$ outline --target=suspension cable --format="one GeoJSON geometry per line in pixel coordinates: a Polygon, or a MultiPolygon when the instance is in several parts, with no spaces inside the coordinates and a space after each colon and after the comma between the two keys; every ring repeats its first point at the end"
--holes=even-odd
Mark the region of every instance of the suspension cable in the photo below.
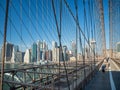
{"type": "MultiPolygon", "coordinates": [[[[54,1],[52,0],[51,4],[52,2],[52,4],[54,16],[57,29],[59,39],[60,51],[61,53],[62,51],[61,38],[61,34],[59,29],[57,20],[56,15],[54,4],[54,1]]],[[[70,90],[70,84],[69,83],[67,71],[65,63],[63,56],[63,52],[62,54],[62,57],[65,70],[67,81],[68,89],[70,90]]],[[[62,8],[61,7],[61,9],[62,9],[62,8]]],[[[62,15],[62,14],[61,13],[61,15],[62,15]]],[[[60,17],[61,17],[61,16],[60,15],[60,17]]]]}
{"type": "Polygon", "coordinates": [[[3,86],[4,76],[4,65],[5,59],[5,55],[6,51],[5,53],[6,47],[6,39],[7,29],[8,19],[9,5],[9,0],[6,0],[6,9],[5,16],[4,29],[4,38],[3,42],[4,40],[3,45],[3,49],[2,62],[1,75],[1,88],[0,89],[3,90],[3,86]]]}

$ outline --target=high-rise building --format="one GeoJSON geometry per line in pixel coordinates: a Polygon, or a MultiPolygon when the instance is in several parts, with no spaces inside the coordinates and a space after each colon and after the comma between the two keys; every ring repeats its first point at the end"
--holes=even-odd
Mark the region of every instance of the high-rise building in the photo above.
{"type": "Polygon", "coordinates": [[[45,51],[43,49],[42,56],[42,60],[45,60],[45,51]]]}
{"type": "Polygon", "coordinates": [[[42,60],[42,56],[43,50],[43,42],[40,42],[40,60],[42,60]]]}
{"type": "Polygon", "coordinates": [[[26,51],[24,57],[24,63],[30,63],[31,61],[31,54],[30,49],[26,49],[26,51]]]}
{"type": "Polygon", "coordinates": [[[64,61],[67,61],[68,60],[67,55],[67,46],[63,46],[62,50],[63,48],[63,53],[64,61]]]}
{"type": "Polygon", "coordinates": [[[19,48],[16,44],[15,46],[14,44],[12,52],[11,63],[16,63],[17,62],[21,63],[25,60],[24,59],[23,56],[24,58],[24,53],[20,51],[19,52],[19,48]]]}
{"type": "Polygon", "coordinates": [[[25,52],[22,52],[22,62],[24,62],[24,58],[25,52]]]}
{"type": "Polygon", "coordinates": [[[48,49],[45,53],[45,60],[50,60],[48,59],[49,57],[49,51],[48,49]]]}
{"type": "Polygon", "coordinates": [[[58,48],[54,48],[52,54],[52,61],[57,62],[58,62],[60,61],[58,60],[63,61],[62,58],[62,51],[58,51],[60,50],[60,47],[56,47],[58,48]]]}
{"type": "Polygon", "coordinates": [[[57,57],[57,48],[53,48],[52,51],[52,61],[56,61],[57,57]]]}
{"type": "Polygon", "coordinates": [[[52,60],[52,51],[51,50],[47,50],[45,53],[45,60],[52,60]]]}
{"type": "Polygon", "coordinates": [[[48,48],[46,43],[44,39],[43,44],[43,51],[46,51],[48,48]]]}
{"type": "Polygon", "coordinates": [[[35,43],[34,42],[32,46],[31,50],[32,48],[31,56],[32,62],[37,62],[37,44],[35,43]]]}
{"type": "Polygon", "coordinates": [[[40,41],[38,39],[37,46],[37,62],[41,61],[40,60],[40,41]]]}
{"type": "Polygon", "coordinates": [[[76,55],[76,44],[73,40],[71,44],[72,48],[71,49],[73,57],[77,56],[76,55]]]}
{"type": "Polygon", "coordinates": [[[57,42],[53,41],[52,42],[52,49],[57,48],[57,42]]]}
{"type": "Polygon", "coordinates": [[[6,42],[6,49],[5,58],[5,62],[10,62],[11,60],[13,47],[13,44],[6,42]]]}
{"type": "Polygon", "coordinates": [[[57,59],[57,42],[53,41],[52,42],[52,61],[56,61],[57,59]]]}
{"type": "Polygon", "coordinates": [[[16,45],[13,46],[11,61],[13,63],[17,62],[22,63],[23,61],[23,56],[21,55],[23,55],[21,51],[19,51],[19,47],[16,45]]]}
{"type": "Polygon", "coordinates": [[[17,56],[17,46],[13,46],[12,54],[11,61],[13,63],[15,63],[16,59],[18,59],[17,56]]]}
{"type": "Polygon", "coordinates": [[[40,42],[40,50],[43,51],[43,42],[40,42]]]}
{"type": "Polygon", "coordinates": [[[48,60],[51,60],[52,62],[52,50],[49,50],[49,53],[48,60]]]}

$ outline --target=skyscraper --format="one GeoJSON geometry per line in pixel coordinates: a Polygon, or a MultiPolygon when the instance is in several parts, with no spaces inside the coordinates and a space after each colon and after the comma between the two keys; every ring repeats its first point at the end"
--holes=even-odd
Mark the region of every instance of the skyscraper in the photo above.
{"type": "Polygon", "coordinates": [[[42,60],[42,56],[43,50],[43,42],[40,42],[40,60],[42,60]]]}
{"type": "Polygon", "coordinates": [[[38,39],[37,44],[37,62],[41,61],[40,60],[40,41],[38,39]]]}
{"type": "Polygon", "coordinates": [[[5,58],[5,62],[10,62],[11,60],[13,47],[13,44],[6,42],[6,49],[5,58]]]}
{"type": "Polygon", "coordinates": [[[30,49],[27,49],[24,56],[24,63],[30,63],[31,61],[31,54],[30,49]]]}
{"type": "Polygon", "coordinates": [[[57,61],[57,42],[53,41],[52,42],[52,61],[57,61]]]}
{"type": "Polygon", "coordinates": [[[52,60],[52,51],[51,50],[47,50],[45,53],[45,60],[52,60]]]}
{"type": "Polygon", "coordinates": [[[67,52],[66,54],[67,50],[67,46],[63,46],[62,50],[63,48],[63,56],[65,61],[69,60],[67,58],[67,52]]]}
{"type": "Polygon", "coordinates": [[[57,48],[57,42],[53,41],[52,42],[52,49],[57,48]]]}
{"type": "Polygon", "coordinates": [[[49,53],[48,60],[52,60],[52,50],[49,50],[49,53]]]}
{"type": "Polygon", "coordinates": [[[18,59],[17,56],[17,50],[18,50],[17,46],[13,46],[12,54],[11,61],[13,63],[15,63],[16,59],[18,59]]]}
{"type": "Polygon", "coordinates": [[[47,49],[47,45],[44,39],[43,44],[43,51],[46,51],[47,49]]]}
{"type": "Polygon", "coordinates": [[[72,50],[72,54],[75,58],[76,54],[76,43],[73,41],[72,40],[71,47],[72,45],[71,52],[72,50]]]}
{"type": "Polygon", "coordinates": [[[22,63],[23,62],[22,53],[23,52],[19,51],[19,47],[16,45],[13,46],[11,61],[13,63],[17,62],[22,63]]]}
{"type": "Polygon", "coordinates": [[[42,56],[42,60],[45,60],[45,51],[43,49],[42,56]]]}
{"type": "Polygon", "coordinates": [[[58,50],[60,50],[60,47],[56,47],[58,48],[54,48],[52,54],[52,61],[57,62],[58,62],[60,61],[58,60],[63,61],[62,58],[62,52],[58,50]]]}
{"type": "Polygon", "coordinates": [[[37,62],[37,44],[35,43],[33,43],[32,47],[32,51],[31,56],[32,62],[37,62]]]}
{"type": "Polygon", "coordinates": [[[53,48],[52,51],[52,61],[56,61],[57,55],[57,48],[53,48]]]}

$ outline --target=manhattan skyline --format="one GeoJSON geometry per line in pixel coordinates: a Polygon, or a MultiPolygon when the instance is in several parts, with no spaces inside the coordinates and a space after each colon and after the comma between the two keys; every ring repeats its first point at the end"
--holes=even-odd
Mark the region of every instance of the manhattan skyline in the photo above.
{"type": "MultiPolygon", "coordinates": [[[[48,43],[49,47],[50,49],[52,45],[51,43],[52,41],[56,41],[59,45],[57,31],[56,29],[54,17],[52,8],[51,1],[49,0],[41,0],[43,1],[35,0],[25,0],[27,1],[21,0],[12,0],[11,4],[10,2],[8,25],[7,37],[7,41],[17,45],[19,45],[20,49],[23,49],[24,52],[26,48],[26,45],[29,49],[34,41],[41,40],[41,41],[45,40],[48,43]],[[22,37],[23,41],[21,39],[22,37]],[[24,40],[25,44],[23,42],[24,40]],[[21,16],[21,21],[20,19],[21,16]]],[[[75,41],[75,26],[76,28],[75,22],[74,22],[72,17],[71,16],[65,17],[70,14],[69,13],[65,6],[64,2],[62,5],[63,12],[62,15],[63,16],[62,19],[62,41],[63,45],[67,45],[69,49],[71,45],[70,44],[72,40],[75,41]],[[64,20],[65,19],[67,20],[64,20]]],[[[105,29],[107,45],[107,48],[109,48],[109,33],[108,19],[109,21],[108,14],[108,0],[104,0],[103,2],[104,8],[104,13],[105,29]]],[[[1,11],[0,18],[0,40],[0,46],[2,46],[3,40],[3,33],[4,21],[5,13],[4,15],[5,4],[5,0],[1,0],[0,5],[0,13],[1,11]]],[[[84,31],[84,18],[80,18],[85,16],[84,15],[82,12],[84,11],[84,7],[83,2],[82,0],[78,0],[78,5],[82,6],[78,8],[79,20],[80,26],[83,31],[84,31]]],[[[74,0],[67,0],[69,4],[71,9],[75,16],[75,9],[74,0]]],[[[58,21],[59,21],[59,7],[58,2],[55,2],[55,7],[57,8],[56,12],[58,21]]],[[[87,22],[91,22],[88,20],[90,19],[88,9],[88,1],[86,0],[86,4],[85,4],[87,16],[88,17],[87,22]]],[[[92,39],[91,33],[90,35],[90,39],[92,39]]],[[[84,34],[87,36],[87,33],[84,34]]],[[[92,1],[89,2],[92,3],[92,1]]],[[[90,27],[89,24],[88,26],[90,27]]]]}

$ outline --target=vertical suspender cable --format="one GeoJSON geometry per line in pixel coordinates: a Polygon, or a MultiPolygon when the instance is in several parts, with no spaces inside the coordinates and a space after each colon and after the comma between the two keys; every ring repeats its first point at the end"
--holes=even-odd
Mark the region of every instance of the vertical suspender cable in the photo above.
{"type": "MultiPolygon", "coordinates": [[[[58,33],[59,43],[60,44],[60,52],[62,53],[63,64],[65,69],[66,77],[67,79],[68,90],[70,90],[69,80],[68,79],[67,69],[65,64],[65,62],[63,57],[63,53],[62,53],[62,44],[61,44],[61,33],[60,33],[61,31],[59,30],[59,27],[58,27],[58,22],[57,23],[56,12],[55,12],[54,1],[52,0],[51,4],[52,3],[53,13],[54,13],[54,18],[55,18],[56,27],[57,27],[57,33],[58,33]]],[[[61,12],[62,13],[62,12],[61,12]]],[[[61,15],[62,15],[62,14],[61,15]]]]}
{"type": "MultiPolygon", "coordinates": [[[[75,53],[76,57],[76,88],[77,86],[77,60],[78,62],[77,53],[77,48],[78,42],[77,44],[78,34],[78,28],[77,30],[78,27],[76,23],[76,49],[75,47],[76,50],[75,51],[76,55],[75,53]]],[[[75,7],[76,11],[76,18],[78,22],[78,3],[77,5],[78,1],[76,0],[74,0],[75,7]]]]}
{"type": "MultiPolygon", "coordinates": [[[[95,41],[95,45],[94,49],[95,47],[94,54],[94,63],[96,59],[96,44],[97,46],[96,37],[95,24],[95,16],[92,14],[94,14],[93,7],[94,9],[93,5],[94,7],[93,3],[94,4],[91,0],[91,11],[93,18],[93,30],[94,34],[93,32],[93,37],[95,41]]],[[[95,66],[95,63],[94,64],[95,66]]]]}
{"type": "MultiPolygon", "coordinates": [[[[59,83],[60,81],[60,61],[61,55],[62,51],[61,53],[62,49],[61,51],[62,48],[61,43],[61,35],[60,36],[60,43],[59,56],[59,83]]],[[[60,34],[61,34],[61,30],[62,24],[61,26],[62,22],[62,0],[60,0],[60,34]]],[[[60,86],[59,85],[59,90],[60,90],[60,86]]],[[[62,57],[63,57],[63,56],[62,55],[62,57]]]]}
{"type": "Polygon", "coordinates": [[[2,62],[1,75],[1,88],[0,89],[3,90],[3,86],[4,76],[4,68],[5,56],[6,44],[6,40],[7,28],[8,18],[9,4],[9,0],[6,0],[6,10],[5,17],[4,30],[4,38],[3,42],[4,40],[3,45],[3,51],[2,58],[2,62]]]}
{"type": "MultiPolygon", "coordinates": [[[[12,0],[10,0],[10,4],[9,2],[10,6],[9,4],[10,10],[10,18],[11,16],[11,11],[12,13],[11,4],[12,0]]],[[[10,23],[10,42],[11,40],[11,21],[10,23]]]]}
{"type": "MultiPolygon", "coordinates": [[[[84,78],[86,78],[86,71],[85,71],[85,52],[86,52],[86,48],[85,48],[85,37],[84,37],[84,54],[83,54],[84,78]]],[[[83,0],[83,5],[84,5],[84,35],[86,33],[85,31],[85,27],[87,25],[87,19],[86,19],[85,1],[83,0]]],[[[89,38],[88,38],[88,43],[89,43],[89,38]]],[[[88,31],[88,30],[87,30],[88,31]]],[[[88,32],[87,32],[88,33],[88,32]]]]}
{"type": "MultiPolygon", "coordinates": [[[[91,9],[90,5],[91,5],[90,1],[88,1],[88,4],[90,16],[90,22],[91,20],[90,24],[91,22],[91,28],[92,40],[94,40],[93,37],[93,25],[92,16],[91,9]]],[[[93,55],[92,53],[93,57],[93,63],[95,68],[95,51],[93,46],[92,50],[93,48],[93,55]]]]}
{"type": "Polygon", "coordinates": [[[22,0],[20,0],[20,26],[21,38],[21,51],[22,49],[22,20],[21,22],[22,16],[22,0]]]}

